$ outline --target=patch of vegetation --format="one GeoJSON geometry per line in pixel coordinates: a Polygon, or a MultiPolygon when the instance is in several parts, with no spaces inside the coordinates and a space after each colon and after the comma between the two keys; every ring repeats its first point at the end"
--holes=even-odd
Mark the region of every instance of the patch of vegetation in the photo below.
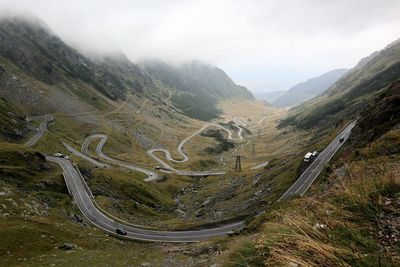
{"type": "Polygon", "coordinates": [[[228,266],[236,267],[253,266],[264,266],[263,261],[263,257],[260,255],[253,242],[249,240],[242,240],[235,244],[233,248],[231,248],[232,252],[229,254],[227,262],[230,262],[224,265],[228,266]]]}
{"type": "Polygon", "coordinates": [[[354,132],[353,136],[357,138],[357,142],[359,146],[363,146],[367,143],[375,140],[381,136],[394,126],[400,123],[400,81],[395,83],[394,83],[386,90],[378,96],[377,96],[373,102],[362,111],[356,128],[354,132]]]}
{"type": "Polygon", "coordinates": [[[0,180],[13,185],[26,192],[30,192],[39,197],[45,192],[50,194],[55,193],[59,193],[63,194],[68,193],[63,179],[59,177],[54,177],[49,165],[46,161],[44,155],[39,152],[32,151],[22,145],[11,144],[7,143],[0,143],[0,180]],[[47,171],[50,175],[44,175],[47,171]]]}
{"type": "Polygon", "coordinates": [[[218,118],[221,113],[219,109],[215,107],[218,102],[214,99],[209,99],[205,96],[202,100],[192,95],[183,93],[179,95],[174,95],[171,100],[175,106],[183,112],[187,116],[192,118],[201,120],[205,121],[209,121],[213,119],[218,118]]]}
{"type": "Polygon", "coordinates": [[[214,155],[219,154],[232,148],[236,145],[232,142],[231,142],[224,138],[224,137],[219,130],[210,129],[206,131],[201,133],[201,136],[210,137],[214,138],[215,140],[219,142],[219,143],[213,146],[206,147],[205,150],[206,153],[214,155]]]}
{"type": "Polygon", "coordinates": [[[25,116],[21,110],[17,107],[3,98],[0,98],[0,138],[6,141],[11,142],[17,142],[23,139],[28,132],[27,124],[25,116]]]}
{"type": "Polygon", "coordinates": [[[131,174],[127,174],[122,171],[107,169],[97,169],[93,172],[84,171],[86,177],[88,177],[89,185],[95,195],[99,195],[135,202],[154,208],[161,208],[171,210],[174,201],[166,195],[158,191],[157,188],[137,177],[131,174]]]}
{"type": "Polygon", "coordinates": [[[219,164],[216,161],[208,159],[204,159],[206,160],[200,160],[196,161],[191,164],[191,169],[194,170],[202,170],[211,168],[216,166],[219,164]]]}

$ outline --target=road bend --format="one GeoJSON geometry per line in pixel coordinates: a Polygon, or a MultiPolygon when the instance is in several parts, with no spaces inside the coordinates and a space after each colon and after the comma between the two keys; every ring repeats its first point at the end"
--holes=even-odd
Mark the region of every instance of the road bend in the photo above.
{"type": "Polygon", "coordinates": [[[116,229],[124,229],[128,234],[120,237],[135,240],[159,242],[196,242],[206,240],[213,238],[226,236],[233,230],[244,228],[244,221],[236,222],[210,228],[197,230],[177,231],[166,231],[150,230],[121,223],[112,219],[100,211],[95,205],[92,199],[86,189],[81,177],[76,170],[70,161],[66,159],[51,156],[47,156],[46,159],[57,164],[62,168],[65,181],[69,191],[84,216],[94,225],[111,234],[116,235],[116,229]]]}
{"type": "Polygon", "coordinates": [[[25,142],[25,145],[29,147],[32,147],[37,143],[47,130],[47,128],[48,124],[54,121],[54,117],[51,115],[45,115],[39,117],[44,117],[44,120],[39,126],[36,130],[36,132],[30,139],[25,142]]]}

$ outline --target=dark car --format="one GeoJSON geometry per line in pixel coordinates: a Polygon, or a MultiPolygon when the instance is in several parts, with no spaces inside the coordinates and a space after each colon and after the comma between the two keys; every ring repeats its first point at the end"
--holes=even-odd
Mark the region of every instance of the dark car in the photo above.
{"type": "Polygon", "coordinates": [[[127,233],[124,229],[118,228],[117,227],[116,232],[117,234],[122,235],[126,235],[127,233]]]}
{"type": "Polygon", "coordinates": [[[345,141],[344,140],[344,137],[342,137],[338,140],[341,142],[345,141]]]}

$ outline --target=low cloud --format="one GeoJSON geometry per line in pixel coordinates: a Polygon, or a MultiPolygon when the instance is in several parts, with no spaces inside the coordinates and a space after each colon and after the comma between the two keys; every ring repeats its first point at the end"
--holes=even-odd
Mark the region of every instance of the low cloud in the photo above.
{"type": "Polygon", "coordinates": [[[0,9],[4,12],[32,14],[44,20],[63,40],[85,53],[106,53],[121,49],[134,61],[150,58],[155,58],[170,62],[179,62],[196,59],[212,63],[224,68],[235,80],[254,90],[275,90],[286,89],[293,84],[337,67],[350,67],[363,57],[400,37],[400,0],[345,0],[329,1],[313,0],[269,1],[221,0],[217,1],[149,0],[138,0],[134,1],[122,0],[107,1],[103,0],[59,0],[55,1],[47,0],[1,0],[0,9]]]}

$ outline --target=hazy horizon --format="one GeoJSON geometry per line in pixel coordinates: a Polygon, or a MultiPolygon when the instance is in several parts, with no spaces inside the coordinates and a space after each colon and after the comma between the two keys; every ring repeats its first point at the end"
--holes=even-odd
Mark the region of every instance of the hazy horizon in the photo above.
{"type": "Polygon", "coordinates": [[[67,43],[84,53],[107,53],[112,51],[121,50],[134,62],[146,59],[158,59],[168,62],[178,63],[191,60],[200,60],[220,67],[237,83],[245,86],[253,92],[286,90],[298,83],[337,68],[351,68],[362,58],[400,38],[400,19],[397,14],[400,9],[400,2],[393,0],[379,1],[375,0],[335,1],[295,0],[289,5],[280,1],[245,1],[241,0],[227,1],[162,1],[158,0],[144,1],[113,1],[112,5],[107,1],[86,0],[84,4],[79,1],[33,1],[22,0],[18,1],[0,0],[1,14],[32,14],[43,20],[58,35],[67,43]]]}

